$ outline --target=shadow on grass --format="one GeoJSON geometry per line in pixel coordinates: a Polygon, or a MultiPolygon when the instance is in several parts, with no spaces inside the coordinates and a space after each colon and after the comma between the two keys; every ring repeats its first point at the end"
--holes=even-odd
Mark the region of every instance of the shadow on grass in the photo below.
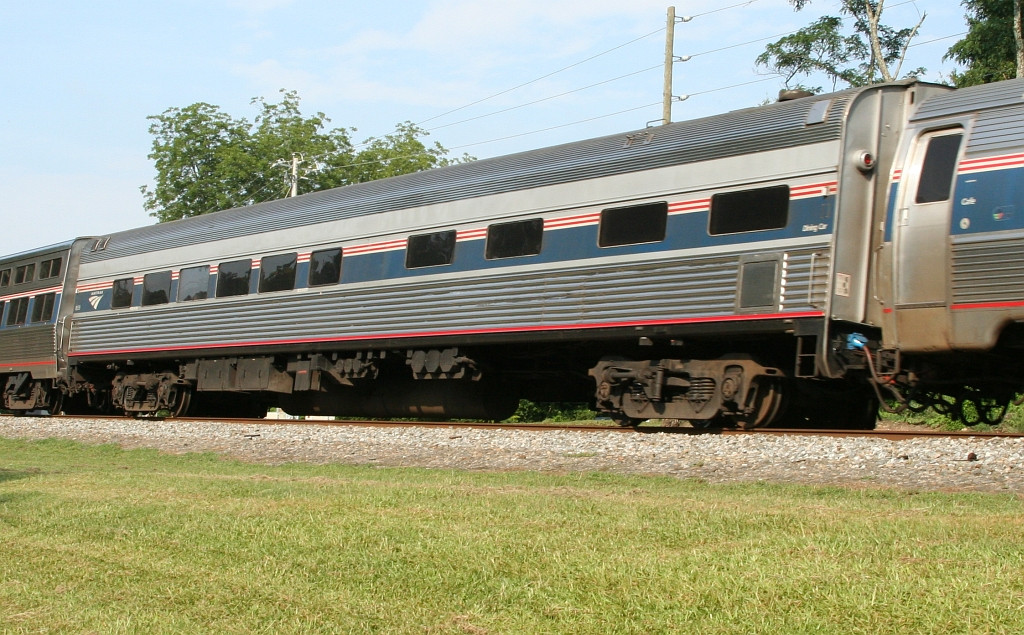
{"type": "Polygon", "coordinates": [[[39,474],[39,470],[32,469],[26,470],[11,470],[0,468],[0,484],[10,481],[18,480],[39,474]]]}

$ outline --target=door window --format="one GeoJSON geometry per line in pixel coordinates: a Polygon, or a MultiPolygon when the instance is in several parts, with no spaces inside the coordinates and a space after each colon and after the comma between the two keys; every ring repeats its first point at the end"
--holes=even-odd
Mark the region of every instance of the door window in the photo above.
{"type": "Polygon", "coordinates": [[[917,204],[931,203],[948,200],[951,196],[953,179],[956,170],[960,147],[963,137],[963,133],[936,135],[929,140],[924,160],[915,200],[917,204]]]}

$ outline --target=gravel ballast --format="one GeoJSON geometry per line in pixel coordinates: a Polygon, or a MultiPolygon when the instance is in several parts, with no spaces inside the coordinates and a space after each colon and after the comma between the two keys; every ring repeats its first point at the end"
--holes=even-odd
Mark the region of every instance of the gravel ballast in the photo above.
{"type": "Polygon", "coordinates": [[[922,438],[898,441],[859,437],[730,435],[632,434],[618,432],[489,430],[443,427],[359,427],[117,419],[89,420],[0,416],[0,437],[30,439],[58,438],[90,443],[114,443],[126,448],[152,448],[172,453],[211,452],[245,461],[272,464],[299,462],[483,470],[603,471],[703,479],[710,482],[773,482],[951,491],[1024,492],[1024,438],[922,438]]]}

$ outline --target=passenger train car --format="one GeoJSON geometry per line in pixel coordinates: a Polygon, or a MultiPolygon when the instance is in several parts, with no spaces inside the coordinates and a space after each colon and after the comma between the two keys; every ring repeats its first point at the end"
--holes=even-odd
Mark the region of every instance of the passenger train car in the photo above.
{"type": "Polygon", "coordinates": [[[622,423],[661,418],[688,420],[699,426],[810,423],[872,427],[879,403],[994,419],[1024,383],[1019,357],[1024,317],[1024,80],[957,90],[912,80],[796,99],[761,107],[346,187],[67,243],[0,259],[0,374],[4,409],[76,412],[260,414],[273,405],[297,415],[504,418],[523,397],[539,401],[589,401],[622,423]]]}

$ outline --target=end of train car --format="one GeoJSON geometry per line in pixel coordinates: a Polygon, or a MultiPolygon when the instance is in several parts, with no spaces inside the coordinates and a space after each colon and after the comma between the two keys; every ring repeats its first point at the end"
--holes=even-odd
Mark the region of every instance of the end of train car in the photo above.
{"type": "Polygon", "coordinates": [[[3,390],[0,404],[4,409],[21,412],[60,410],[64,394],[61,388],[68,366],[64,346],[67,322],[72,312],[68,298],[73,297],[74,284],[78,271],[78,257],[85,241],[78,240],[27,251],[0,259],[0,386],[3,390]]]}

